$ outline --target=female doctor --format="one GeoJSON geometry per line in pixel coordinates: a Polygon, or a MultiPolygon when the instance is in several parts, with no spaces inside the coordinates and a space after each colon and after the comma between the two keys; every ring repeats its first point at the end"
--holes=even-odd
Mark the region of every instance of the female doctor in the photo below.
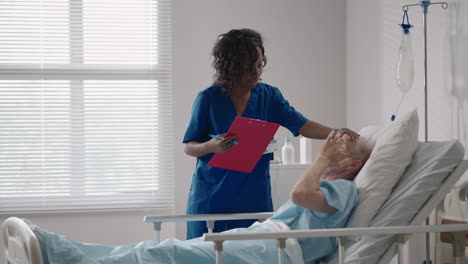
{"type": "MultiPolygon", "coordinates": [[[[288,129],[295,136],[301,135],[314,139],[325,139],[330,132],[331,128],[309,120],[293,108],[282,95],[278,88],[262,82],[260,77],[267,61],[263,44],[262,36],[256,31],[249,29],[235,29],[220,35],[215,43],[212,53],[214,60],[212,64],[215,70],[214,84],[198,93],[193,105],[190,120],[183,141],[186,154],[197,158],[196,166],[188,199],[187,214],[239,213],[260,212],[273,212],[269,170],[270,154],[264,154],[251,173],[247,173],[207,166],[214,153],[226,153],[234,146],[230,141],[235,140],[235,136],[226,137],[222,139],[210,138],[210,134],[224,136],[236,116],[263,120],[270,122],[278,123],[288,129]]],[[[240,227],[246,227],[252,224],[255,220],[241,220],[237,221],[215,221],[214,233],[240,227]]],[[[187,222],[187,239],[198,237],[207,231],[205,222],[187,222]]],[[[359,137],[356,133],[347,129],[342,129],[353,138],[359,137]]]]}

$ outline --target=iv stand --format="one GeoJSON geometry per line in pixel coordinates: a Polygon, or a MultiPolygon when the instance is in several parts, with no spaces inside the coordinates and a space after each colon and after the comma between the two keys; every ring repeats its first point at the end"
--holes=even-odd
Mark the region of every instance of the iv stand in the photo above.
{"type": "MultiPolygon", "coordinates": [[[[428,142],[428,109],[427,74],[427,27],[426,18],[429,6],[435,4],[439,4],[444,9],[448,8],[448,2],[436,2],[432,3],[428,0],[422,0],[417,4],[405,5],[402,7],[403,11],[408,11],[408,8],[412,6],[421,6],[423,9],[423,14],[424,36],[424,94],[425,116],[424,115],[425,123],[425,142],[428,142]]],[[[426,232],[426,259],[425,264],[431,264],[430,255],[430,234],[426,232]]],[[[426,225],[430,225],[428,217],[426,220],[426,225]]]]}

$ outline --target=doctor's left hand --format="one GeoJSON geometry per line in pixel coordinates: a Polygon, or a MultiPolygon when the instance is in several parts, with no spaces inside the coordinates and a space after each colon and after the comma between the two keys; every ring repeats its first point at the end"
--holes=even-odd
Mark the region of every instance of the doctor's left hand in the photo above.
{"type": "Polygon", "coordinates": [[[349,135],[349,136],[352,140],[356,140],[361,136],[358,133],[348,128],[340,128],[342,129],[338,129],[337,132],[339,132],[349,135]]]}

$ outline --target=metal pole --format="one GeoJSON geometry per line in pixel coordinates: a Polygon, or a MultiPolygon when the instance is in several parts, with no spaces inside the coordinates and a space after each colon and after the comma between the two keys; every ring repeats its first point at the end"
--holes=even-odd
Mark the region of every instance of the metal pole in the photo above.
{"type": "Polygon", "coordinates": [[[155,222],[153,223],[153,227],[154,229],[156,234],[155,239],[156,242],[159,243],[160,243],[160,237],[161,227],[162,223],[160,222],[155,222]]]}
{"type": "Polygon", "coordinates": [[[222,240],[218,240],[220,241],[214,241],[214,245],[216,256],[216,264],[222,264],[222,259],[223,243],[224,241],[222,240]]]}
{"type": "Polygon", "coordinates": [[[278,250],[278,263],[280,264],[284,264],[285,262],[284,250],[286,246],[286,239],[282,238],[281,238],[277,240],[278,250]]]}
{"type": "MultiPolygon", "coordinates": [[[[428,88],[427,73],[428,69],[427,54],[427,11],[426,9],[423,13],[424,36],[424,88],[425,119],[425,141],[427,144],[428,140],[428,88]]],[[[426,240],[425,242],[426,246],[426,264],[431,264],[430,251],[430,238],[431,234],[426,232],[425,236],[426,240]]],[[[425,220],[426,225],[430,225],[430,221],[429,217],[425,220]]]]}
{"type": "Polygon", "coordinates": [[[345,254],[344,249],[346,242],[346,237],[337,237],[337,241],[339,248],[339,264],[344,264],[345,262],[345,254]]]}
{"type": "Polygon", "coordinates": [[[404,239],[404,235],[397,235],[398,252],[398,264],[402,264],[404,263],[403,258],[403,253],[404,239]]]}
{"type": "Polygon", "coordinates": [[[423,14],[424,35],[424,82],[425,108],[425,142],[428,142],[428,100],[427,73],[428,69],[427,56],[427,19],[426,21],[427,12],[423,14]]]}

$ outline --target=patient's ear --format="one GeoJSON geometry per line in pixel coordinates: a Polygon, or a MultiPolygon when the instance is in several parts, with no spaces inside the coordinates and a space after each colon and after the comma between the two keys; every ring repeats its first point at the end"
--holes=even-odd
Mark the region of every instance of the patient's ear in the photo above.
{"type": "Polygon", "coordinates": [[[354,160],[353,162],[346,166],[345,170],[349,172],[350,173],[347,173],[346,179],[353,180],[355,180],[354,179],[360,170],[363,164],[362,163],[360,160],[354,160]]]}
{"type": "Polygon", "coordinates": [[[353,162],[348,165],[348,169],[354,172],[358,171],[363,166],[362,161],[358,160],[354,160],[353,162]]]}

